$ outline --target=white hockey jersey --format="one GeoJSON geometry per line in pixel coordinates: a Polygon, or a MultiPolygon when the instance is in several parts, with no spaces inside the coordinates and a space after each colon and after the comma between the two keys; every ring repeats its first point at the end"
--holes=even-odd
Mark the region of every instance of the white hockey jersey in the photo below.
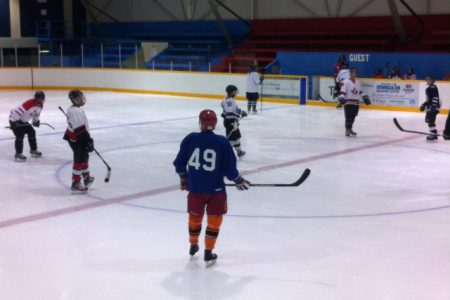
{"type": "Polygon", "coordinates": [[[340,93],[342,95],[345,97],[345,103],[352,104],[358,104],[361,99],[362,91],[361,86],[358,80],[356,78],[354,82],[350,79],[348,79],[343,82],[340,93]]]}
{"type": "Polygon", "coordinates": [[[258,85],[262,83],[261,82],[259,74],[256,72],[250,72],[249,74],[248,72],[247,79],[246,92],[249,93],[253,93],[258,92],[258,85]]]}
{"type": "Polygon", "coordinates": [[[239,119],[241,112],[241,108],[240,110],[233,98],[229,97],[227,97],[222,101],[221,105],[223,109],[223,114],[222,114],[225,119],[239,119]]]}
{"type": "Polygon", "coordinates": [[[65,134],[65,138],[71,141],[76,142],[86,142],[90,138],[88,121],[85,115],[84,110],[80,107],[75,106],[71,106],[67,111],[67,120],[68,126],[65,134]]]}
{"type": "Polygon", "coordinates": [[[350,79],[350,70],[348,69],[341,69],[338,74],[336,80],[338,83],[343,84],[345,80],[350,79]]]}
{"type": "Polygon", "coordinates": [[[9,120],[14,122],[16,121],[27,122],[31,120],[32,118],[32,122],[35,122],[39,120],[40,113],[43,108],[43,104],[39,103],[33,98],[33,99],[28,100],[16,108],[10,111],[9,120]]]}

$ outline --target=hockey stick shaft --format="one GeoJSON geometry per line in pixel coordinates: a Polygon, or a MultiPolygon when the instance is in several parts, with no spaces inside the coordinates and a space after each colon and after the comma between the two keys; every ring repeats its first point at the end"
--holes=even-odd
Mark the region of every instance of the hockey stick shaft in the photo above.
{"type": "Polygon", "coordinates": [[[320,100],[325,103],[338,103],[335,101],[329,101],[325,100],[320,94],[318,96],[319,100],[320,100]]]}
{"type": "Polygon", "coordinates": [[[109,181],[111,174],[111,167],[109,165],[100,154],[94,147],[93,149],[94,151],[97,155],[102,161],[105,165],[107,168],[107,174],[104,180],[105,182],[109,182],[109,181]]]}
{"type": "Polygon", "coordinates": [[[410,133],[420,134],[425,135],[436,136],[440,136],[442,135],[438,134],[417,131],[407,130],[403,129],[396,118],[393,118],[393,121],[395,125],[400,131],[410,133]]]}
{"type": "MultiPolygon", "coordinates": [[[[250,183],[249,185],[253,187],[295,187],[301,185],[309,176],[311,172],[311,170],[307,168],[308,169],[305,169],[299,179],[295,182],[287,184],[279,183],[250,183]]],[[[224,184],[227,186],[236,186],[236,184],[224,184]]]]}
{"type": "MultiPolygon", "coordinates": [[[[109,182],[111,174],[111,167],[109,165],[95,148],[94,146],[93,150],[99,158],[100,158],[107,168],[107,174],[104,180],[105,182],[109,182]]],[[[58,107],[60,110],[66,117],[67,119],[67,115],[66,112],[61,108],[63,107],[59,106],[58,107]]]]}
{"type": "MultiPolygon", "coordinates": [[[[40,123],[40,125],[44,125],[48,126],[54,130],[56,129],[51,125],[47,123],[40,123]]],[[[27,124],[23,124],[16,126],[19,127],[31,126],[33,125],[28,123],[27,124]]],[[[9,129],[12,127],[10,126],[5,126],[5,128],[9,129]]]]}

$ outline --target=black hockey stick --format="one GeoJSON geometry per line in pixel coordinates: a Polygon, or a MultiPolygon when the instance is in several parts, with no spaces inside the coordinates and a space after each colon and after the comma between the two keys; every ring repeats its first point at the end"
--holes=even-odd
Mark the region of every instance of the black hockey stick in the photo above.
{"type": "MultiPolygon", "coordinates": [[[[105,182],[109,182],[111,175],[111,167],[109,165],[95,148],[93,148],[94,151],[97,155],[100,158],[107,168],[107,174],[104,180],[105,182]]],[[[61,111],[66,117],[67,119],[67,115],[66,112],[61,108],[63,107],[59,106],[58,107],[61,111]]]]}
{"type": "Polygon", "coordinates": [[[436,136],[440,136],[442,135],[438,134],[417,131],[407,130],[403,129],[400,125],[397,119],[395,118],[393,118],[393,121],[396,126],[400,131],[410,133],[420,134],[425,135],[436,136]]]}
{"type": "Polygon", "coordinates": [[[320,94],[318,96],[319,100],[320,100],[325,103],[332,103],[335,104],[339,102],[335,101],[329,101],[325,100],[320,94]]]}
{"type": "MultiPolygon", "coordinates": [[[[26,124],[20,124],[16,126],[19,127],[31,126],[33,125],[28,123],[26,124]]],[[[53,129],[54,130],[56,129],[51,125],[47,123],[40,123],[40,125],[46,125],[53,129]]],[[[12,128],[9,126],[4,127],[8,129],[12,128]]]]}
{"type": "MultiPolygon", "coordinates": [[[[250,186],[257,187],[295,187],[301,185],[309,176],[311,172],[311,170],[307,168],[306,168],[298,180],[292,183],[287,184],[265,183],[267,184],[261,183],[250,183],[250,186]]],[[[230,184],[224,184],[227,186],[236,186],[236,184],[234,182],[233,184],[229,183],[230,184]]]]}

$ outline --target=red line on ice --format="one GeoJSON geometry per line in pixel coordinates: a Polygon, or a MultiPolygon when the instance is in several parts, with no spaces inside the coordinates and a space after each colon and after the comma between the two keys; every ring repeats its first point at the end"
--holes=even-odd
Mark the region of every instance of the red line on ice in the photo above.
{"type": "MultiPolygon", "coordinates": [[[[2,221],[0,221],[0,228],[4,228],[54,217],[77,212],[100,207],[122,202],[124,202],[165,193],[168,192],[178,190],[178,185],[172,185],[151,190],[116,197],[104,200],[102,200],[50,211],[30,215],[11,219],[2,221]]],[[[386,141],[353,148],[320,154],[304,158],[266,166],[243,172],[243,174],[252,174],[276,169],[304,163],[352,153],[356,152],[380,147],[417,138],[419,136],[408,136],[408,137],[391,140],[386,141]]]]}

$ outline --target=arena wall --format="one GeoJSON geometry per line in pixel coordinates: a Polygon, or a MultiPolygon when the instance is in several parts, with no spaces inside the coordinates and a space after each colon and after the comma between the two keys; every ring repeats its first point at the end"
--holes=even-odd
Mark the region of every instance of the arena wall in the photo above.
{"type": "MultiPolygon", "coordinates": [[[[74,88],[78,88],[86,90],[105,90],[110,91],[144,93],[219,99],[223,98],[226,85],[231,84],[236,85],[240,91],[239,99],[245,99],[246,74],[204,73],[157,71],[102,69],[52,68],[0,68],[0,89],[61,89],[68,90],[74,88]]],[[[378,109],[412,111],[417,111],[417,107],[424,101],[425,81],[415,81],[410,85],[417,90],[419,99],[411,106],[396,106],[391,103],[384,103],[380,101],[371,108],[378,109]]],[[[285,79],[298,78],[299,86],[296,90],[299,99],[264,98],[264,101],[280,103],[299,104],[301,98],[310,96],[306,93],[307,85],[307,80],[305,76],[290,76],[285,79]]],[[[444,82],[437,82],[445,110],[450,108],[450,83],[444,82]]],[[[376,80],[372,79],[368,81],[380,84],[388,83],[391,85],[396,83],[391,80],[376,80]]],[[[273,87],[278,79],[283,80],[283,76],[275,76],[268,80],[273,87]]],[[[310,100],[308,104],[320,104],[320,102],[310,100]]],[[[327,78],[323,78],[324,85],[328,84],[327,78]]],[[[278,87],[276,85],[273,90],[276,91],[278,87]]],[[[400,85],[405,81],[398,81],[400,85]]]]}

